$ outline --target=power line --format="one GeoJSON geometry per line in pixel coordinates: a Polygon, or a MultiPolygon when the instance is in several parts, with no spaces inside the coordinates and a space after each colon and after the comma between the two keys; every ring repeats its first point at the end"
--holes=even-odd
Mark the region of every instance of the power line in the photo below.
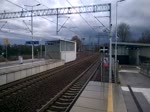
{"type": "MultiPolygon", "coordinates": [[[[15,3],[8,0],[4,0],[18,7],[27,11],[29,11],[27,9],[15,3]]],[[[56,24],[58,23],[55,23],[55,22],[44,17],[39,16],[42,18],[50,22],[52,22],[52,23],[56,24]]],[[[65,28],[70,31],[76,34],[77,33],[64,26],[63,28],[65,28]]],[[[63,26],[59,24],[58,24],[59,26],[63,26]]]]}
{"type": "MultiPolygon", "coordinates": [[[[90,15],[92,15],[94,17],[91,13],[87,13],[89,15],[89,17],[92,17],[90,15]]],[[[81,2],[82,5],[85,5],[82,1],[82,0],[79,1],[81,2]]],[[[94,21],[93,21],[95,23],[94,21]]],[[[95,18],[94,18],[95,19],[95,18]]]]}
{"type": "MultiPolygon", "coordinates": [[[[47,8],[50,8],[37,0],[34,0],[37,2],[41,4],[47,8]]],[[[66,27],[64,25],[67,21],[62,25],[61,24],[61,28],[59,29],[66,27]]],[[[75,32],[74,32],[75,34],[77,33],[75,32]]],[[[67,18],[67,20],[68,20],[68,19],[67,18]]],[[[56,22],[56,24],[57,24],[57,23],[56,22]]]]}
{"type": "MultiPolygon", "coordinates": [[[[96,17],[92,14],[90,13],[93,17],[94,18],[104,27],[107,29],[107,27],[96,17]]],[[[82,1],[82,0],[79,1],[84,5],[82,1]]]]}
{"type": "MultiPolygon", "coordinates": [[[[81,18],[86,22],[84,23],[88,23],[87,24],[90,28],[96,32],[97,32],[85,19],[81,14],[79,14],[81,18]]],[[[66,0],[71,6],[73,9],[73,5],[67,0],[66,0]]]]}

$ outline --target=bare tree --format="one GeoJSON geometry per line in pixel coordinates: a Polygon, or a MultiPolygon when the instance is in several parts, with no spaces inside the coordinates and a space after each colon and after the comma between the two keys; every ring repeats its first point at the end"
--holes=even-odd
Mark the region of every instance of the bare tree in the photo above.
{"type": "Polygon", "coordinates": [[[124,42],[126,42],[130,40],[130,26],[129,25],[125,23],[122,23],[118,25],[118,29],[117,33],[118,35],[119,41],[124,42]]]}
{"type": "Polygon", "coordinates": [[[148,31],[144,31],[141,35],[141,36],[138,40],[139,43],[150,43],[150,31],[146,30],[148,31]]]}
{"type": "Polygon", "coordinates": [[[77,51],[81,50],[81,41],[79,37],[77,36],[73,36],[71,40],[74,41],[76,41],[77,47],[77,51]]]}

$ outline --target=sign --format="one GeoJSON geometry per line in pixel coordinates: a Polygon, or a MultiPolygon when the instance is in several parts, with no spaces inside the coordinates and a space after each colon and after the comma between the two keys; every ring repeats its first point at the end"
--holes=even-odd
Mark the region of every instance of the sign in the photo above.
{"type": "Polygon", "coordinates": [[[34,44],[39,44],[39,41],[25,41],[27,42],[25,43],[30,45],[31,43],[31,45],[34,44]]]}
{"type": "Polygon", "coordinates": [[[108,53],[108,47],[100,47],[100,52],[103,53],[108,53]]]}
{"type": "Polygon", "coordinates": [[[5,38],[4,40],[4,44],[7,45],[9,44],[9,42],[8,38],[5,38]]]}

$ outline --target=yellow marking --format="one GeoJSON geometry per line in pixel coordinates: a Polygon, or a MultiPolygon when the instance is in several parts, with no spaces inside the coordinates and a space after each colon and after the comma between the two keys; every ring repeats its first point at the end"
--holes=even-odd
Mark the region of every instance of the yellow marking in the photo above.
{"type": "Polygon", "coordinates": [[[112,85],[113,84],[109,83],[108,94],[108,101],[107,112],[113,112],[113,98],[112,85]]]}

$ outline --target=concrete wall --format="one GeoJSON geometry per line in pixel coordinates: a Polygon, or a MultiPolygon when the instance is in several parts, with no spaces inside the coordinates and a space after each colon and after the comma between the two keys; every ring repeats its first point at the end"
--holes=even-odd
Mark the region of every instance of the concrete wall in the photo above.
{"type": "MultiPolygon", "coordinates": [[[[128,49],[124,46],[120,46],[122,47],[118,46],[117,49],[117,54],[120,55],[128,55],[129,53],[128,54],[129,50],[130,49],[128,49]]],[[[115,55],[115,47],[113,45],[112,54],[113,55],[115,55]]]]}
{"type": "Polygon", "coordinates": [[[140,53],[139,51],[140,56],[149,57],[150,59],[150,48],[140,48],[140,53]]]}
{"type": "Polygon", "coordinates": [[[56,60],[47,60],[45,61],[35,62],[28,64],[18,65],[11,67],[4,67],[0,69],[0,85],[7,84],[7,83],[15,81],[29,76],[45,71],[59,66],[64,65],[64,61],[56,60]]]}
{"type": "Polygon", "coordinates": [[[64,60],[66,61],[64,62],[69,62],[75,60],[76,58],[76,51],[61,51],[61,59],[64,60]]]}

